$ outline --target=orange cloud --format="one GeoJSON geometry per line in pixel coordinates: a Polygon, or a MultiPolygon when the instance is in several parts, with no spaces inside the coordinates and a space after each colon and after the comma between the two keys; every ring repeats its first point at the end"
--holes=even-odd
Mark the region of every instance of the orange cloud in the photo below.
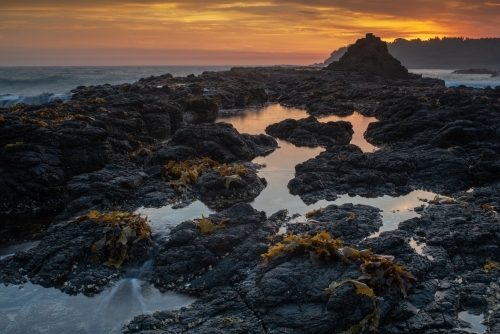
{"type": "MultiPolygon", "coordinates": [[[[398,38],[428,38],[438,36],[491,37],[500,36],[500,3],[472,0],[439,1],[421,0],[406,1],[394,0],[363,1],[359,0],[287,0],[274,0],[250,2],[219,0],[212,1],[192,0],[180,1],[88,0],[80,5],[65,1],[45,0],[41,6],[38,0],[13,0],[3,5],[0,14],[0,29],[10,31],[5,34],[3,44],[7,44],[12,52],[27,50],[80,50],[144,50],[196,52],[199,64],[204,64],[203,51],[234,52],[269,54],[268,60],[260,56],[255,58],[255,64],[271,64],[276,62],[276,55],[287,54],[289,59],[306,64],[323,60],[334,49],[352,43],[369,30],[387,40],[398,38]]],[[[129,58],[133,63],[151,63],[146,53],[142,58],[129,58]]],[[[0,65],[6,62],[6,58],[0,55],[0,65]]]]}

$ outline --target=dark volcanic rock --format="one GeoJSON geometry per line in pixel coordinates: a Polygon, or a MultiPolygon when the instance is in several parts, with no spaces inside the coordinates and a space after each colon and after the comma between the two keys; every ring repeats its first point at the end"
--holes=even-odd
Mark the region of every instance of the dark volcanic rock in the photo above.
{"type": "MultiPolygon", "coordinates": [[[[231,218],[224,228],[207,235],[200,235],[196,226],[187,221],[173,230],[170,239],[160,247],[156,261],[158,265],[156,283],[163,287],[206,291],[221,285],[234,285],[250,310],[261,320],[265,327],[280,332],[292,329],[298,333],[311,333],[312,330],[327,333],[354,325],[373,310],[369,298],[357,296],[353,289],[347,286],[328,296],[324,291],[331,281],[359,277],[359,266],[338,263],[315,265],[310,262],[308,254],[300,255],[285,253],[278,256],[266,265],[262,265],[261,254],[267,250],[269,236],[275,233],[286,212],[281,212],[266,219],[264,215],[255,211],[248,204],[239,204],[210,218],[215,221],[225,217],[231,218]]],[[[341,206],[331,205],[314,216],[314,222],[307,224],[289,224],[290,232],[312,234],[325,230],[353,245],[378,230],[381,225],[381,217],[378,209],[368,206],[347,204],[341,206]],[[353,220],[348,220],[353,214],[357,217],[353,220]]],[[[198,309],[204,304],[204,311],[198,315],[200,327],[214,323],[208,315],[213,314],[215,319],[220,319],[209,299],[202,299],[192,306],[198,309]]],[[[136,324],[143,329],[141,323],[158,320],[157,315],[147,318],[136,318],[128,328],[136,324]]],[[[173,331],[178,325],[172,322],[160,328],[168,332],[173,331]]],[[[219,296],[219,290],[213,290],[211,294],[219,296]]],[[[241,310],[241,320],[245,318],[245,310],[241,310]]]]}
{"type": "Polygon", "coordinates": [[[212,233],[200,234],[199,229],[194,222],[188,221],[180,224],[172,230],[169,239],[161,244],[155,256],[156,269],[155,276],[155,285],[162,289],[181,288],[202,290],[234,283],[246,277],[246,271],[261,262],[260,254],[267,252],[268,238],[277,232],[280,225],[286,217],[286,211],[280,212],[266,219],[264,212],[259,212],[253,209],[249,204],[239,203],[228,209],[216,214],[210,215],[209,219],[215,223],[228,219],[224,224],[225,228],[219,229],[212,233]],[[190,281],[188,285],[184,285],[186,281],[190,281]]]}
{"type": "Polygon", "coordinates": [[[299,120],[289,119],[270,125],[265,129],[266,133],[275,137],[289,141],[298,146],[307,146],[312,147],[321,146],[325,147],[335,145],[344,145],[348,144],[352,138],[353,131],[352,126],[349,122],[342,121],[322,123],[318,121],[315,117],[312,116],[307,118],[299,120]]]}
{"type": "MultiPolygon", "coordinates": [[[[326,229],[356,249],[370,248],[378,254],[391,254],[419,279],[405,299],[398,289],[378,291],[377,303],[381,318],[378,333],[462,333],[467,324],[457,317],[457,312],[465,310],[478,314],[498,307],[500,271],[495,269],[486,274],[482,268],[487,256],[497,260],[500,241],[496,213],[479,207],[486,201],[494,206],[500,205],[497,185],[462,195],[468,197],[468,203],[433,203],[421,217],[401,223],[399,230],[384,232],[377,237],[365,238],[381,227],[381,219],[377,209],[361,205],[330,206],[314,215],[308,224],[293,224],[288,227],[296,234],[307,233],[312,234],[326,229]],[[424,243],[424,254],[417,254],[409,243],[411,237],[424,243]],[[353,212],[357,216],[352,220],[347,219],[353,212]]],[[[192,333],[212,332],[217,333],[267,330],[276,333],[340,333],[360,323],[362,319],[373,311],[372,302],[347,284],[326,295],[324,291],[331,281],[355,279],[361,275],[359,263],[345,264],[339,262],[312,264],[307,254],[282,253],[266,264],[253,267],[257,262],[248,262],[246,271],[240,270],[230,283],[235,285],[230,289],[217,288],[192,305],[179,311],[166,311],[137,317],[125,326],[125,330],[152,332],[156,330],[171,333],[182,330],[192,333]],[[256,318],[247,318],[250,313],[256,318]]],[[[210,289],[219,284],[212,276],[225,281],[228,268],[243,261],[234,261],[244,254],[250,255],[243,243],[232,250],[216,240],[227,241],[226,237],[205,243],[218,249],[214,252],[229,253],[219,262],[214,256],[211,269],[192,281],[187,282],[185,286],[210,289]]],[[[174,239],[169,241],[171,250],[192,246],[197,234],[187,225],[176,230],[174,239]]],[[[489,329],[499,328],[500,322],[494,310],[485,323],[489,329]]],[[[202,264],[197,264],[189,270],[196,270],[202,264]]],[[[237,215],[244,215],[242,206],[237,215]]],[[[179,286],[183,281],[170,284],[179,286]]],[[[192,259],[188,263],[195,264],[196,259],[192,259]]]]}
{"type": "Polygon", "coordinates": [[[130,333],[179,333],[220,334],[224,333],[245,334],[262,334],[264,330],[259,320],[247,306],[240,296],[234,290],[225,288],[227,289],[218,289],[211,294],[197,301],[189,306],[178,311],[160,311],[152,314],[135,317],[130,323],[125,325],[123,331],[130,333]]]}
{"type": "MultiPolygon", "coordinates": [[[[111,163],[122,163],[140,151],[146,152],[162,140],[169,138],[176,130],[185,126],[183,115],[188,118],[194,115],[197,121],[214,121],[220,108],[240,108],[252,104],[266,103],[268,95],[260,84],[240,78],[214,73],[197,77],[175,78],[168,74],[140,80],[132,84],[115,85],[81,86],[74,89],[72,99],[67,102],[56,101],[41,105],[30,106],[19,104],[13,107],[0,109],[0,216],[8,220],[13,217],[44,214],[62,209],[65,205],[60,198],[65,192],[67,183],[75,176],[99,170],[111,163]]],[[[246,139],[254,153],[261,154],[267,149],[261,150],[264,139],[246,139]]],[[[249,154],[248,149],[242,155],[249,154]]]]}
{"type": "Polygon", "coordinates": [[[380,38],[368,33],[365,38],[357,40],[355,44],[349,46],[347,52],[336,62],[331,63],[326,69],[329,70],[345,70],[376,75],[394,77],[408,76],[408,70],[395,58],[389,54],[386,42],[382,42],[380,38]]]}
{"type": "Polygon", "coordinates": [[[264,190],[267,185],[267,181],[263,178],[259,178],[254,164],[248,163],[244,165],[248,171],[248,175],[229,177],[220,177],[217,172],[210,172],[205,174],[197,180],[193,187],[199,199],[209,207],[216,208],[228,207],[239,202],[249,202],[258,196],[264,190]]]}
{"type": "Polygon", "coordinates": [[[39,284],[45,287],[56,287],[69,294],[83,293],[87,295],[93,295],[102,291],[112,282],[120,278],[126,268],[140,266],[149,260],[149,246],[143,242],[139,242],[133,245],[129,252],[129,259],[121,270],[117,271],[103,265],[92,265],[93,261],[91,249],[94,243],[100,239],[104,227],[91,220],[81,222],[56,224],[51,226],[40,243],[33,249],[15,254],[14,256],[1,261],[0,278],[2,283],[20,284],[25,282],[29,279],[32,283],[39,284]]]}
{"type": "Polygon", "coordinates": [[[204,123],[189,126],[176,132],[171,141],[163,148],[153,154],[148,160],[148,164],[166,164],[171,160],[184,160],[196,157],[208,157],[221,163],[232,162],[239,160],[250,160],[257,156],[269,154],[277,148],[277,142],[272,137],[264,135],[256,135],[240,134],[231,124],[223,123],[216,123],[214,124],[204,123]]]}
{"type": "Polygon", "coordinates": [[[215,121],[218,115],[219,108],[218,107],[214,100],[208,97],[195,97],[187,100],[187,109],[184,113],[184,120],[188,123],[213,122],[215,121]]]}
{"type": "Polygon", "coordinates": [[[296,166],[296,177],[290,181],[288,187],[292,194],[298,194],[307,202],[314,202],[322,198],[334,198],[338,195],[347,193],[369,197],[376,197],[384,195],[397,195],[406,194],[412,191],[415,187],[448,193],[464,189],[472,185],[473,179],[467,159],[455,154],[451,151],[441,149],[421,147],[409,150],[404,153],[387,149],[381,149],[372,153],[363,153],[356,145],[330,147],[318,156],[296,166]]]}

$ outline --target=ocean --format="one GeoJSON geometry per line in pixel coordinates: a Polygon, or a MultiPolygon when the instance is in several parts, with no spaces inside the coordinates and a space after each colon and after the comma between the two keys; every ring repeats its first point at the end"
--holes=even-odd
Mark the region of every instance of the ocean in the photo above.
{"type": "MultiPolygon", "coordinates": [[[[129,66],[69,67],[0,67],[0,107],[6,107],[17,103],[40,104],[51,101],[56,98],[67,100],[71,98],[70,91],[78,86],[102,85],[107,83],[112,84],[132,83],[144,77],[169,73],[175,76],[185,76],[191,74],[198,75],[206,71],[218,71],[229,70],[232,66],[129,66]]],[[[425,77],[430,77],[443,79],[448,87],[462,85],[479,88],[489,86],[494,87],[500,85],[500,77],[492,78],[488,75],[477,75],[453,74],[451,70],[431,69],[433,70],[410,70],[410,72],[421,74],[425,77]]]]}
{"type": "Polygon", "coordinates": [[[57,98],[68,100],[71,96],[70,91],[78,86],[102,85],[107,83],[112,84],[132,83],[137,81],[141,78],[169,73],[175,76],[185,76],[191,74],[198,75],[206,71],[221,71],[229,69],[233,66],[120,66],[112,67],[108,66],[86,67],[0,67],[0,107],[10,106],[16,103],[41,104],[57,98]]]}

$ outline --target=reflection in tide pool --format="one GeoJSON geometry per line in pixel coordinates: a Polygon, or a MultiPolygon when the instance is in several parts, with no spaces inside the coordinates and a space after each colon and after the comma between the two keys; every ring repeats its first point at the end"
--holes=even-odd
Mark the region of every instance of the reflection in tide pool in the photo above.
{"type": "MultiPolygon", "coordinates": [[[[418,198],[430,200],[434,198],[435,194],[430,192],[419,190],[414,191],[407,195],[398,197],[385,196],[377,198],[365,198],[358,196],[341,195],[335,202],[323,200],[311,205],[306,205],[298,196],[290,195],[287,185],[294,175],[296,165],[320,154],[325,148],[298,147],[278,138],[279,149],[265,157],[257,157],[253,162],[267,165],[259,173],[260,177],[266,178],[268,185],[255,200],[250,203],[256,210],[265,211],[268,216],[282,209],[288,209],[291,215],[298,213],[303,216],[294,219],[294,221],[304,220],[305,213],[319,207],[325,207],[331,204],[341,205],[347,203],[370,205],[381,209],[384,225],[379,232],[396,229],[399,222],[419,216],[413,209],[423,204],[418,198]]],[[[299,119],[309,117],[304,110],[283,107],[279,105],[272,105],[264,108],[256,108],[239,111],[236,115],[233,114],[219,118],[218,122],[225,122],[230,123],[241,133],[259,134],[264,133],[265,128],[269,125],[288,118],[299,119]]],[[[168,232],[169,229],[183,221],[196,218],[201,218],[202,214],[206,216],[214,211],[197,201],[182,209],[174,209],[170,206],[158,209],[139,209],[138,212],[148,215],[155,233],[168,232]]],[[[375,122],[375,118],[365,117],[356,112],[346,117],[331,116],[320,118],[322,122],[342,120],[353,123],[354,134],[351,143],[356,145],[366,152],[373,152],[376,148],[365,140],[363,136],[370,122],[375,122]]]]}
{"type": "MultiPolygon", "coordinates": [[[[295,119],[297,120],[309,117],[305,110],[284,107],[278,104],[274,104],[264,108],[253,108],[240,111],[234,116],[231,112],[230,116],[224,116],[224,112],[220,112],[222,116],[216,121],[230,123],[241,133],[256,134],[261,134],[265,133],[265,128],[269,125],[288,119],[295,119]]],[[[344,117],[334,116],[318,117],[319,122],[340,121],[338,120],[349,121],[353,126],[354,134],[351,143],[358,146],[365,152],[371,152],[376,148],[364,139],[363,135],[367,128],[369,123],[378,121],[372,117],[366,117],[356,112],[351,115],[344,117]]],[[[318,152],[324,151],[324,148],[317,148],[318,152]]],[[[305,161],[305,158],[300,161],[305,161]]]]}
{"type": "Polygon", "coordinates": [[[172,228],[184,221],[199,218],[203,215],[207,216],[215,211],[207,207],[206,205],[199,201],[194,201],[186,207],[175,209],[171,206],[167,206],[160,208],[140,208],[135,211],[148,216],[148,221],[152,228],[154,234],[159,235],[168,234],[171,229],[172,228]]]}
{"type": "MultiPolygon", "coordinates": [[[[377,198],[364,198],[359,196],[351,197],[345,194],[333,202],[323,200],[311,205],[306,205],[298,196],[290,195],[287,185],[294,175],[296,165],[320,154],[325,148],[298,147],[283,140],[278,140],[279,149],[265,157],[258,157],[252,161],[259,164],[266,164],[266,168],[259,172],[259,176],[267,178],[268,186],[263,191],[251,204],[255,209],[264,211],[269,215],[281,209],[287,208],[291,214],[298,213],[302,215],[313,209],[333,204],[341,205],[347,203],[370,205],[381,209],[384,225],[380,231],[396,229],[399,222],[418,216],[412,209],[423,204],[418,198],[434,199],[435,193],[423,191],[415,191],[405,196],[395,197],[385,196],[377,198]]],[[[264,133],[265,128],[269,125],[288,118],[299,119],[310,116],[303,110],[283,107],[279,105],[272,105],[265,108],[247,111],[239,115],[219,119],[219,121],[230,123],[239,131],[254,134],[264,133]]],[[[365,152],[372,152],[377,148],[365,140],[363,135],[370,122],[377,122],[375,118],[365,117],[355,111],[352,115],[344,117],[330,116],[319,118],[321,122],[344,120],[349,122],[353,125],[354,133],[351,143],[358,146],[365,152]]],[[[296,220],[304,220],[302,216],[296,220]]]]}
{"type": "Polygon", "coordinates": [[[6,333],[120,333],[124,324],[135,316],[156,310],[177,309],[191,304],[195,299],[188,296],[171,292],[161,293],[149,284],[138,279],[129,278],[119,281],[113,288],[94,297],[87,297],[82,295],[72,296],[67,295],[55,289],[28,284],[22,286],[0,286],[0,332],[6,333]]]}
{"type": "Polygon", "coordinates": [[[462,311],[464,312],[459,312],[458,317],[463,320],[469,323],[471,326],[470,328],[466,328],[465,330],[472,333],[477,333],[479,334],[486,333],[487,327],[481,323],[484,321],[484,315],[473,315],[466,311],[462,311]]]}
{"type": "Polygon", "coordinates": [[[417,254],[424,256],[426,256],[428,260],[433,261],[434,261],[434,257],[430,255],[424,255],[424,254],[426,250],[426,243],[424,242],[418,241],[414,238],[412,237],[409,243],[410,246],[415,250],[417,254]]]}

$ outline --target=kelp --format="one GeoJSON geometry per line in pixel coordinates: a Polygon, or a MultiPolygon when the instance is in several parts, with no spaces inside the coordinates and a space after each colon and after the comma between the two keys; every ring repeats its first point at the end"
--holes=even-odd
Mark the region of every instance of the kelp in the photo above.
{"type": "Polygon", "coordinates": [[[283,243],[279,243],[274,246],[270,247],[267,253],[261,255],[264,259],[266,263],[281,253],[285,252],[296,253],[302,253],[309,252],[313,263],[317,263],[321,259],[328,261],[332,255],[338,256],[342,258],[344,257],[340,251],[343,247],[343,242],[339,239],[333,239],[325,230],[313,236],[306,234],[301,236],[290,234],[283,238],[283,243]]]}
{"type": "Polygon", "coordinates": [[[225,181],[226,188],[227,190],[232,182],[240,180],[242,176],[246,176],[248,174],[248,170],[243,165],[233,164],[233,166],[229,167],[225,164],[221,164],[207,157],[204,157],[200,159],[194,159],[178,162],[172,160],[162,168],[163,174],[170,182],[170,186],[175,189],[184,193],[191,190],[191,185],[197,181],[203,174],[212,171],[216,171],[225,181]]]}
{"type": "Polygon", "coordinates": [[[18,103],[8,107],[8,108],[11,113],[24,111],[24,110],[28,105],[24,103],[18,103]]]}
{"type": "Polygon", "coordinates": [[[345,218],[347,219],[345,220],[349,222],[354,220],[355,218],[356,220],[356,214],[352,213],[349,217],[345,218]]]}
{"type": "Polygon", "coordinates": [[[66,102],[59,105],[59,106],[51,108],[45,108],[35,111],[29,113],[29,115],[24,115],[19,118],[19,121],[28,124],[34,124],[40,127],[46,127],[50,125],[58,125],[65,121],[73,120],[90,121],[94,121],[94,118],[86,115],[78,114],[71,114],[64,109],[71,104],[66,102]]]}
{"type": "Polygon", "coordinates": [[[375,332],[378,330],[380,318],[380,311],[376,304],[376,297],[374,291],[369,287],[365,284],[355,280],[346,280],[341,282],[337,282],[333,281],[325,290],[326,294],[330,295],[336,289],[342,285],[348,283],[353,285],[356,289],[356,293],[361,295],[365,295],[371,299],[374,311],[368,315],[358,324],[353,326],[346,331],[341,334],[355,334],[364,329],[368,323],[370,323],[369,328],[370,331],[375,332]]]}
{"type": "Polygon", "coordinates": [[[138,142],[138,147],[136,151],[129,154],[129,158],[135,158],[143,154],[146,155],[151,155],[152,153],[152,152],[149,148],[145,147],[141,141],[138,142]]]}
{"type": "Polygon", "coordinates": [[[101,264],[118,268],[129,258],[128,253],[130,248],[136,243],[140,241],[151,243],[151,228],[147,223],[147,216],[143,218],[140,214],[136,214],[129,212],[115,211],[111,211],[107,213],[101,213],[97,211],[91,211],[87,214],[76,218],[67,222],[68,224],[88,220],[92,220],[100,225],[104,225],[101,238],[91,246],[91,251],[94,265],[101,264]]]}
{"type": "Polygon", "coordinates": [[[203,157],[205,158],[188,160],[182,162],[178,162],[171,160],[168,164],[163,166],[162,170],[164,175],[170,182],[170,186],[175,189],[182,192],[190,191],[191,189],[190,185],[195,182],[205,173],[212,170],[212,168],[219,165],[217,162],[207,157],[203,157]]]}
{"type": "Polygon", "coordinates": [[[88,99],[87,101],[88,103],[95,104],[102,104],[106,102],[106,100],[102,98],[98,97],[92,99],[88,99]]]}
{"type": "Polygon", "coordinates": [[[435,204],[458,204],[467,205],[468,203],[462,200],[458,199],[451,198],[447,197],[442,197],[438,195],[435,195],[434,199],[429,202],[431,202],[435,204]]]}
{"type": "Polygon", "coordinates": [[[324,212],[324,209],[320,207],[319,209],[315,209],[311,211],[306,213],[305,216],[307,218],[311,218],[317,214],[320,213],[324,212]]]}
{"type": "Polygon", "coordinates": [[[358,279],[365,280],[372,286],[380,290],[388,288],[399,288],[405,297],[412,286],[411,282],[416,280],[410,272],[405,270],[404,266],[398,265],[393,256],[381,255],[372,254],[369,259],[365,259],[360,266],[360,268],[363,274],[358,279]]]}
{"type": "Polygon", "coordinates": [[[500,270],[500,265],[498,262],[494,261],[490,258],[489,258],[485,260],[487,261],[486,262],[484,266],[484,270],[487,274],[488,273],[492,270],[497,269],[495,270],[500,270]]]}
{"type": "Polygon", "coordinates": [[[13,143],[9,143],[5,145],[5,148],[11,148],[18,147],[24,145],[24,142],[17,142],[13,143]]]}
{"type": "Polygon", "coordinates": [[[486,211],[493,211],[494,213],[495,209],[494,207],[487,204],[483,204],[482,206],[481,204],[481,208],[486,211]]]}
{"type": "Polygon", "coordinates": [[[225,223],[229,221],[229,219],[227,218],[222,219],[221,222],[215,224],[209,219],[202,215],[202,219],[196,220],[195,223],[200,230],[200,233],[203,234],[211,233],[219,229],[224,228],[225,228],[225,223]]]}
{"type": "Polygon", "coordinates": [[[221,319],[220,323],[218,327],[220,328],[224,328],[233,325],[243,322],[243,320],[238,317],[226,317],[222,319],[221,319]]]}
{"type": "Polygon", "coordinates": [[[405,297],[412,286],[412,282],[416,280],[414,276],[402,266],[398,265],[393,256],[382,255],[378,255],[367,249],[363,250],[359,250],[349,247],[345,247],[342,240],[333,238],[329,233],[323,231],[313,236],[306,234],[301,236],[292,234],[283,237],[282,241],[269,248],[267,252],[261,255],[265,264],[282,253],[287,253],[304,254],[308,252],[312,263],[319,265],[320,261],[328,262],[338,260],[348,264],[354,261],[362,261],[360,267],[362,274],[358,279],[366,281],[373,287],[380,291],[387,288],[399,288],[405,297]]]}
{"type": "Polygon", "coordinates": [[[224,162],[224,164],[217,166],[213,167],[213,170],[218,172],[221,177],[233,176],[234,175],[245,176],[248,174],[248,170],[242,165],[234,163],[232,167],[228,167],[224,162]]]}

